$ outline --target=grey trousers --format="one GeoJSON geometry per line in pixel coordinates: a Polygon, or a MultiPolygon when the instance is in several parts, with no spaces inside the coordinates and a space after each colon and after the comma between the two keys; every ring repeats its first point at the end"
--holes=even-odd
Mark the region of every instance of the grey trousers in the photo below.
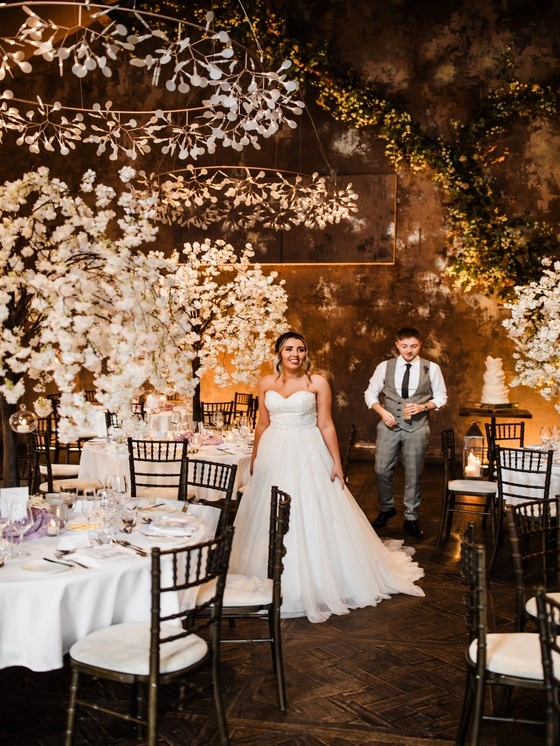
{"type": "Polygon", "coordinates": [[[425,425],[414,431],[405,431],[397,427],[393,429],[387,427],[381,420],[377,427],[377,436],[375,458],[375,468],[377,476],[378,497],[380,510],[386,511],[395,507],[393,491],[393,473],[401,452],[405,475],[405,480],[403,500],[404,508],[404,519],[409,520],[416,520],[418,511],[421,501],[421,481],[425,452],[429,441],[430,433],[429,425],[427,421],[425,425]]]}

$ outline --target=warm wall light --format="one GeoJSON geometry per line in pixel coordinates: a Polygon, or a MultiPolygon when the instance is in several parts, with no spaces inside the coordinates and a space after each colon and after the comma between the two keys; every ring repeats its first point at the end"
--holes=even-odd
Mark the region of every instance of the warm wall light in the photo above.
{"type": "MultiPolygon", "coordinates": [[[[119,109],[110,101],[73,105],[69,102],[47,100],[46,94],[38,93],[35,100],[17,97],[14,85],[0,93],[0,142],[5,132],[17,132],[17,145],[26,145],[32,153],[57,149],[66,155],[80,142],[97,144],[97,155],[109,151],[111,160],[116,160],[120,152],[132,159],[150,152],[154,147],[181,160],[195,160],[200,155],[214,152],[219,145],[239,151],[249,144],[259,149],[259,138],[273,136],[284,123],[295,129],[297,123],[292,117],[301,114],[304,104],[292,98],[299,85],[285,75],[291,61],[285,60],[277,71],[267,72],[249,50],[234,42],[225,30],[214,34],[210,29],[214,13],[208,12],[206,28],[178,19],[114,5],[99,5],[86,2],[35,2],[0,4],[0,26],[4,28],[2,12],[19,8],[24,19],[14,36],[0,37],[0,81],[12,77],[14,84],[33,71],[33,56],[57,64],[61,77],[68,66],[80,81],[96,71],[109,80],[115,69],[122,69],[123,56],[131,67],[147,72],[144,82],[161,93],[162,101],[174,95],[181,104],[150,109],[119,109]],[[66,16],[74,14],[75,20],[65,26],[38,13],[42,6],[51,12],[65,10],[66,16]],[[162,22],[170,31],[159,29],[162,22]],[[182,105],[188,96],[189,107],[182,105]]],[[[80,96],[84,95],[82,86],[75,86],[80,96]]]]}
{"type": "Polygon", "coordinates": [[[258,225],[276,230],[288,230],[293,226],[303,225],[308,228],[322,228],[348,218],[358,210],[356,203],[358,196],[349,184],[344,188],[337,187],[336,182],[316,173],[308,175],[261,168],[235,167],[194,167],[190,165],[184,169],[163,174],[148,176],[142,171],[133,182],[139,188],[158,193],[158,219],[165,223],[196,226],[205,229],[211,224],[221,222],[226,226],[247,229],[258,225]]]}

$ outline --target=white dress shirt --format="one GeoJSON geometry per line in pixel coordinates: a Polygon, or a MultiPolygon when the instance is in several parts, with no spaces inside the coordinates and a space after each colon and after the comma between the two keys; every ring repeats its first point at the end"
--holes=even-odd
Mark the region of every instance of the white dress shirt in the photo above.
{"type": "MultiPolygon", "coordinates": [[[[432,391],[432,396],[430,400],[438,410],[447,403],[447,392],[440,366],[430,360],[429,374],[432,391]]],[[[387,361],[383,361],[376,368],[365,393],[365,402],[369,409],[378,402],[385,383],[387,361]]],[[[411,363],[409,383],[409,397],[413,396],[418,386],[421,359],[418,355],[411,363]]],[[[395,385],[397,392],[401,393],[403,376],[406,370],[406,361],[399,354],[395,369],[395,385]]]]}

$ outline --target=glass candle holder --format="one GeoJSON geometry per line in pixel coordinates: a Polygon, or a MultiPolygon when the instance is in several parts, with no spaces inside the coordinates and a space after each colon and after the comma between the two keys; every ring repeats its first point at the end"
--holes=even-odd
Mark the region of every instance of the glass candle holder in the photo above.
{"type": "Polygon", "coordinates": [[[57,515],[51,515],[48,520],[47,525],[47,536],[58,536],[60,532],[61,522],[57,515]]]}

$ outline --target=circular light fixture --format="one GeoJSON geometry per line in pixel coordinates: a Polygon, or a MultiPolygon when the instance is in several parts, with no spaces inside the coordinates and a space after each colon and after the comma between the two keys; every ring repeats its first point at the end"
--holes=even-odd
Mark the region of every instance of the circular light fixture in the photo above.
{"type": "MultiPolygon", "coordinates": [[[[33,56],[57,65],[62,77],[68,66],[79,81],[96,72],[110,79],[115,69],[122,71],[125,56],[130,67],[143,72],[142,82],[161,95],[162,106],[152,108],[118,108],[111,99],[104,102],[48,101],[46,95],[38,94],[34,100],[16,96],[15,85],[0,92],[0,142],[6,132],[17,132],[16,144],[27,146],[32,153],[57,150],[67,155],[79,142],[96,144],[98,155],[109,151],[111,160],[116,160],[121,152],[132,159],[150,152],[154,147],[181,160],[194,159],[206,153],[214,153],[218,145],[240,151],[247,145],[260,149],[259,140],[273,136],[284,124],[295,129],[297,125],[293,117],[302,113],[304,102],[292,99],[299,84],[285,75],[292,63],[286,59],[276,71],[267,71],[249,50],[233,41],[226,31],[211,32],[212,12],[207,13],[206,27],[170,17],[114,5],[101,5],[88,2],[20,2],[0,7],[0,24],[2,10],[20,8],[25,17],[14,36],[0,37],[0,81],[10,78],[19,83],[21,75],[33,72],[33,56]],[[38,14],[42,6],[77,17],[65,25],[38,14]],[[163,105],[174,96],[177,106],[163,105]]],[[[70,87],[79,97],[84,97],[84,88],[80,85],[70,87]]]]}

